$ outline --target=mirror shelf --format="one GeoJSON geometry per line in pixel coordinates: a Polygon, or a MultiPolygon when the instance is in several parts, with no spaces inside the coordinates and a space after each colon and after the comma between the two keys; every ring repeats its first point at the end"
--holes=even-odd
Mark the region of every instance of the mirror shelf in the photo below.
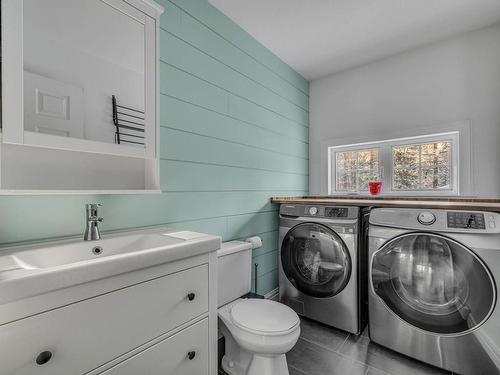
{"type": "Polygon", "coordinates": [[[114,144],[84,139],[72,138],[68,138],[55,135],[24,131],[24,139],[23,144],[29,146],[51,148],[70,151],[95,153],[141,158],[146,158],[146,149],[143,147],[137,147],[124,144],[114,144]]]}

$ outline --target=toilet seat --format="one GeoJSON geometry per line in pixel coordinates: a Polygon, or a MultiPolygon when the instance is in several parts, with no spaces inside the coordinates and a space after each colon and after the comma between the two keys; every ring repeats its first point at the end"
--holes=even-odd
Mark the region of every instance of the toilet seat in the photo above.
{"type": "Polygon", "coordinates": [[[230,312],[231,319],[234,325],[243,330],[252,333],[265,336],[278,335],[285,335],[290,332],[295,330],[300,324],[299,316],[291,309],[287,306],[271,300],[253,299],[248,299],[240,301],[232,306],[230,312]]]}

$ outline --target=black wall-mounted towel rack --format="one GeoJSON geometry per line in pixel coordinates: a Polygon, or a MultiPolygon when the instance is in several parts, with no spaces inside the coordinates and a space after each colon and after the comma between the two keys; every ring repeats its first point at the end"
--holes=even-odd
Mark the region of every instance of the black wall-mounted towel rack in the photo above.
{"type": "Polygon", "coordinates": [[[118,104],[115,95],[112,95],[113,118],[113,122],[116,128],[115,133],[115,143],[120,144],[124,143],[140,145],[144,145],[145,139],[144,135],[145,133],[145,112],[140,110],[118,104]]]}

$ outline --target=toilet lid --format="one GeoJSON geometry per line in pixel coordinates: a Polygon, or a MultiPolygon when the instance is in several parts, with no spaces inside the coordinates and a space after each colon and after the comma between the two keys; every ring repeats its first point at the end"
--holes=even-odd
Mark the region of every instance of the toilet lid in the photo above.
{"type": "Polygon", "coordinates": [[[277,302],[261,299],[245,299],[231,308],[231,316],[234,323],[241,328],[252,331],[258,331],[265,334],[266,333],[272,334],[287,331],[298,325],[300,321],[298,315],[291,309],[287,306],[277,302]]]}

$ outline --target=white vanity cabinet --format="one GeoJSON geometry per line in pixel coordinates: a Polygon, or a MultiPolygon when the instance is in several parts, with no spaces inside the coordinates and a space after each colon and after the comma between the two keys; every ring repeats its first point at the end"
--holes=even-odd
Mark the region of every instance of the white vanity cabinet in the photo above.
{"type": "Polygon", "coordinates": [[[13,321],[5,322],[0,320],[0,375],[78,375],[82,374],[131,375],[147,374],[152,375],[215,375],[217,371],[216,356],[216,331],[217,317],[216,294],[216,254],[212,252],[193,257],[57,291],[29,300],[15,301],[0,309],[0,313],[10,310],[8,315],[12,317],[12,309],[24,315],[13,321]],[[58,306],[44,306],[44,310],[34,314],[29,310],[44,300],[59,301],[58,306]],[[70,300],[83,298],[75,302],[70,300]]]}

